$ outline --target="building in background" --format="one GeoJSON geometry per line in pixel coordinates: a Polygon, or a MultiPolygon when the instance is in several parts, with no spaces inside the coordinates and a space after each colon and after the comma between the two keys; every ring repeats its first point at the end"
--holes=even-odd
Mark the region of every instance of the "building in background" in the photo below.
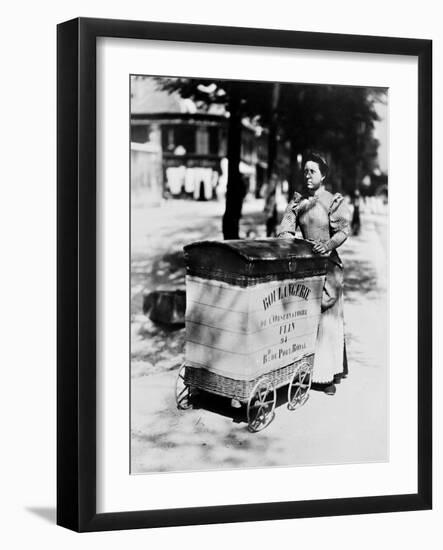
{"type": "Polygon", "coordinates": [[[137,207],[162,204],[163,196],[163,171],[161,146],[149,140],[144,143],[131,142],[131,202],[132,206],[137,207]]]}
{"type": "MultiPolygon", "coordinates": [[[[326,154],[330,167],[328,182],[331,191],[353,196],[357,190],[364,196],[385,195],[387,200],[388,179],[387,170],[387,141],[388,103],[381,90],[375,94],[368,88],[366,99],[359,90],[345,89],[346,93],[313,85],[294,85],[294,92],[299,89],[299,101],[277,114],[280,118],[274,132],[257,123],[261,115],[242,119],[240,171],[246,193],[264,196],[263,184],[268,182],[270,163],[287,197],[303,187],[302,152],[314,145],[326,154]],[[342,108],[355,108],[343,126],[339,109],[331,108],[331,97],[336,97],[342,108]],[[316,99],[313,105],[304,108],[303,96],[309,92],[316,99]],[[373,124],[372,102],[379,120],[373,124]],[[360,107],[366,115],[366,119],[359,119],[360,107]],[[317,130],[311,135],[310,119],[317,130]]],[[[190,99],[182,98],[178,92],[171,92],[161,89],[161,78],[133,76],[131,82],[131,182],[135,204],[140,202],[154,204],[166,197],[191,198],[199,201],[225,197],[228,169],[228,137],[229,115],[222,103],[213,102],[200,108],[190,99]]]]}
{"type": "MultiPolygon", "coordinates": [[[[221,106],[213,106],[207,111],[198,110],[195,104],[190,100],[181,98],[178,93],[169,93],[158,88],[154,78],[132,77],[131,84],[131,183],[134,193],[144,190],[152,203],[157,202],[158,196],[183,197],[190,197],[200,201],[224,196],[227,180],[227,147],[228,113],[221,106]],[[155,163],[157,168],[160,161],[161,171],[151,165],[155,163]]],[[[267,131],[245,119],[243,123],[240,168],[247,190],[256,194],[266,180],[267,164],[267,131]]]]}

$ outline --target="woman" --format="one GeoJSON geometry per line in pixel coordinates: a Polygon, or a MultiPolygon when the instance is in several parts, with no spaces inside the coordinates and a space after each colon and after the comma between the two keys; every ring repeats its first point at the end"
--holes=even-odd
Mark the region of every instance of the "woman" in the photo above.
{"type": "Polygon", "coordinates": [[[304,169],[305,197],[296,192],[287,207],[278,232],[278,237],[286,238],[295,236],[296,228],[299,227],[304,238],[313,242],[313,251],[318,254],[329,253],[328,266],[321,306],[322,313],[319,325],[314,363],[312,388],[323,391],[328,395],[334,395],[336,391],[335,385],[347,374],[347,367],[344,337],[343,302],[343,266],[336,250],[348,237],[350,230],[350,216],[341,194],[332,194],[326,190],[324,185],[328,170],[327,163],[319,153],[311,153],[304,158],[304,169]]]}

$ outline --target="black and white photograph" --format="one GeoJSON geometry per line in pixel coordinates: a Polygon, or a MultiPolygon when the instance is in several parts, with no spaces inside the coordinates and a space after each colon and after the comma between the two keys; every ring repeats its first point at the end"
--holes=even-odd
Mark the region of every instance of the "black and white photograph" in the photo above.
{"type": "Polygon", "coordinates": [[[127,182],[130,204],[130,474],[375,463],[389,461],[389,274],[389,88],[291,82],[234,80],[131,74],[129,80],[130,168],[127,182]]]}
{"type": "Polygon", "coordinates": [[[202,0],[154,2],[88,0],[37,2],[8,3],[3,30],[3,106],[2,295],[2,525],[0,547],[11,550],[44,546],[46,550],[146,548],[192,550],[268,549],[281,545],[306,550],[373,550],[394,544],[403,550],[438,549],[443,519],[443,483],[437,483],[443,448],[442,416],[443,304],[439,282],[443,276],[443,186],[439,183],[438,153],[443,150],[443,37],[439,3],[429,0],[404,7],[381,0],[359,5],[349,0],[320,0],[314,5],[275,0],[271,3],[227,1],[216,5],[202,0]]]}

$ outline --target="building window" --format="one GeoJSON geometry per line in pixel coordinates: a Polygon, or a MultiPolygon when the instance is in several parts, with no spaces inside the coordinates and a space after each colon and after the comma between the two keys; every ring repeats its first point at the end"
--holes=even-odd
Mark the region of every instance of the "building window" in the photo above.
{"type": "Polygon", "coordinates": [[[209,152],[209,141],[208,128],[199,126],[201,127],[197,127],[196,134],[196,154],[207,155],[209,152]]]}
{"type": "Polygon", "coordinates": [[[168,150],[173,150],[175,147],[174,133],[174,129],[172,128],[168,128],[167,130],[167,134],[168,150]]]}
{"type": "Polygon", "coordinates": [[[175,149],[175,136],[174,127],[169,125],[164,125],[162,128],[162,146],[164,151],[171,152],[175,149]]]}
{"type": "Polygon", "coordinates": [[[149,127],[145,125],[131,125],[131,141],[133,142],[140,143],[144,143],[148,141],[149,135],[149,127]]]}
{"type": "Polygon", "coordinates": [[[226,129],[222,128],[219,131],[219,156],[223,157],[227,156],[227,133],[226,129]]]}
{"type": "Polygon", "coordinates": [[[209,150],[210,154],[217,155],[219,154],[219,128],[213,126],[208,129],[209,135],[209,150]]]}
{"type": "Polygon", "coordinates": [[[181,146],[185,149],[186,153],[195,153],[195,145],[196,147],[195,138],[195,127],[181,124],[174,127],[175,143],[175,147],[181,146]]]}

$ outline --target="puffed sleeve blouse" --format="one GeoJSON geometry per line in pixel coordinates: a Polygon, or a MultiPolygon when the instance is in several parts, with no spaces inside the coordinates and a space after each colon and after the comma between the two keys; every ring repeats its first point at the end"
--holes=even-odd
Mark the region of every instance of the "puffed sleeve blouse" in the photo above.
{"type": "Polygon", "coordinates": [[[314,197],[304,198],[301,194],[296,192],[286,208],[278,233],[279,238],[295,237],[296,228],[300,226],[304,239],[318,240],[326,244],[329,250],[333,250],[342,244],[350,234],[350,215],[341,193],[332,194],[325,190],[314,197]]]}

